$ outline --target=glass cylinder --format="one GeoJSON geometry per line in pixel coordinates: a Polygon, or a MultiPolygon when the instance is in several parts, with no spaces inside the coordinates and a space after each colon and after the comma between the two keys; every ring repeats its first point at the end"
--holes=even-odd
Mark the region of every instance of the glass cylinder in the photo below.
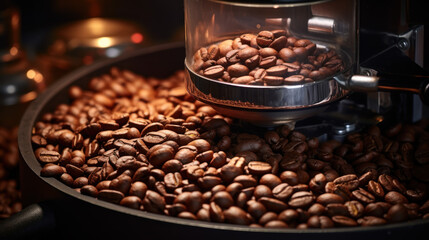
{"type": "Polygon", "coordinates": [[[344,89],[340,88],[341,82],[356,72],[358,64],[357,0],[308,1],[290,0],[263,1],[259,0],[248,1],[230,0],[185,0],[185,33],[186,55],[185,64],[187,72],[187,89],[196,98],[212,105],[220,112],[233,117],[244,118],[248,117],[250,112],[257,112],[255,118],[266,118],[270,121],[294,120],[308,116],[295,112],[299,117],[290,117],[290,111],[322,105],[343,97],[347,94],[344,89]],[[267,111],[274,115],[267,117],[267,111]]]}
{"type": "Polygon", "coordinates": [[[306,1],[232,1],[210,0],[185,0],[185,24],[186,60],[189,65],[193,62],[192,57],[199,48],[208,46],[214,43],[218,43],[226,39],[233,39],[243,34],[248,33],[256,34],[260,31],[282,29],[287,31],[288,36],[293,36],[300,39],[308,39],[321,46],[326,46],[342,51],[349,56],[353,63],[357,63],[357,49],[356,0],[306,1]]]}

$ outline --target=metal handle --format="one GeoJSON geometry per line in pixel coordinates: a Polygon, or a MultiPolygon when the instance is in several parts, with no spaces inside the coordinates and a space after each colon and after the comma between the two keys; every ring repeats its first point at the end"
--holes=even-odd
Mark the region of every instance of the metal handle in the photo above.
{"type": "Polygon", "coordinates": [[[347,85],[348,89],[356,91],[361,91],[365,92],[374,91],[394,91],[409,92],[419,94],[422,100],[425,104],[429,104],[429,76],[417,75],[409,75],[391,74],[383,73],[376,76],[354,75],[350,79],[347,85]]]}
{"type": "Polygon", "coordinates": [[[0,239],[38,239],[42,239],[49,235],[49,234],[55,227],[55,218],[52,208],[47,204],[40,203],[38,204],[33,204],[28,206],[21,211],[2,221],[0,221],[0,239]]]}

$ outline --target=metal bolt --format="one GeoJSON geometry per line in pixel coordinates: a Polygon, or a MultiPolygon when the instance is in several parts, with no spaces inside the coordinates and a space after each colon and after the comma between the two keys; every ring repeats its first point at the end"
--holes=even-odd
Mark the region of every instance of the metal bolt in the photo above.
{"type": "Polygon", "coordinates": [[[409,48],[409,42],[408,40],[404,38],[400,38],[398,41],[397,45],[400,49],[405,51],[406,50],[409,48]]]}
{"type": "Polygon", "coordinates": [[[362,73],[363,75],[370,76],[372,75],[370,71],[368,70],[363,70],[362,73]]]}

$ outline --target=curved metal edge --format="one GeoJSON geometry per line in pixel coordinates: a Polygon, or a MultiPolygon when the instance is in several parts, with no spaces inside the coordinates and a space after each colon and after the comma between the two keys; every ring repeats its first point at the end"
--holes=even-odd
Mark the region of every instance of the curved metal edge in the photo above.
{"type": "Polygon", "coordinates": [[[408,222],[371,227],[352,227],[325,229],[284,229],[254,228],[246,226],[191,220],[136,210],[97,199],[93,197],[82,195],[54,178],[46,178],[40,176],[41,167],[34,154],[31,142],[32,129],[45,105],[62,89],[68,86],[77,80],[95,72],[101,68],[113,66],[118,63],[137,56],[176,48],[183,47],[183,43],[177,44],[168,44],[147,48],[119,58],[105,61],[73,71],[73,72],[63,77],[55,84],[37,98],[28,108],[21,119],[18,134],[18,144],[20,154],[24,161],[33,172],[37,176],[52,187],[63,193],[76,199],[108,209],[119,213],[123,213],[159,222],[163,222],[206,229],[213,229],[225,231],[260,233],[267,234],[299,234],[303,236],[307,236],[321,234],[352,234],[358,232],[356,231],[369,233],[382,231],[387,233],[398,228],[411,228],[429,224],[429,219],[421,219],[408,222]]]}
{"type": "Polygon", "coordinates": [[[328,103],[343,97],[348,94],[348,90],[344,89],[340,85],[335,79],[346,77],[338,75],[347,75],[346,71],[331,78],[309,83],[294,85],[270,86],[257,86],[228,83],[210,79],[199,75],[192,70],[185,60],[185,65],[186,75],[185,79],[188,92],[196,98],[205,100],[207,103],[228,107],[243,108],[251,110],[261,110],[288,111],[307,108],[328,103]]]}

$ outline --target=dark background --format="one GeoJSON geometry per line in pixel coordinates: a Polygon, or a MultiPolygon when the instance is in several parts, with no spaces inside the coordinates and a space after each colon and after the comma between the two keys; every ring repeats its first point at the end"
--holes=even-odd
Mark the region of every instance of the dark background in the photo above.
{"type": "MultiPolygon", "coordinates": [[[[183,0],[153,1],[131,0],[124,0],[120,1],[114,0],[40,0],[36,1],[18,0],[1,0],[0,7],[11,4],[17,6],[21,13],[22,42],[27,51],[37,50],[46,40],[48,33],[59,26],[78,20],[94,17],[102,17],[129,20],[142,26],[151,45],[172,41],[184,41],[184,21],[183,0]]],[[[361,0],[361,26],[377,30],[400,34],[411,25],[429,25],[429,17],[423,1],[417,0],[361,0]],[[405,7],[405,11],[400,10],[405,7]]],[[[426,43],[425,56],[429,56],[429,47],[426,43]]],[[[429,30],[426,30],[425,39],[429,39],[429,30]]],[[[424,68],[429,68],[427,63],[424,68]]]]}
{"type": "Polygon", "coordinates": [[[51,31],[65,24],[75,21],[93,17],[99,17],[128,20],[140,25],[146,34],[145,39],[151,40],[151,44],[155,44],[170,41],[183,41],[183,31],[184,19],[183,0],[155,1],[127,0],[118,1],[114,0],[39,0],[35,1],[21,0],[0,0],[4,5],[9,4],[18,7],[21,13],[21,35],[22,43],[28,52],[41,47],[51,31]]]}

